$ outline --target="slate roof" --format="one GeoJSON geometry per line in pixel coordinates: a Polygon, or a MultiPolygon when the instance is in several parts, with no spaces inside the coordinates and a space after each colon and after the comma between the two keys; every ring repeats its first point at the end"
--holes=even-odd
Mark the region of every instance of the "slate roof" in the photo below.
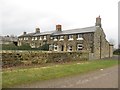
{"type": "Polygon", "coordinates": [[[97,27],[99,26],[92,26],[90,27],[82,28],[72,29],[59,31],[53,30],[55,31],[50,31],[38,33],[27,33],[29,34],[19,36],[19,37],[26,36],[35,36],[48,35],[49,34],[54,36],[55,35],[61,35],[74,34],[82,33],[95,32],[96,28],[97,27]]]}
{"type": "Polygon", "coordinates": [[[57,31],[55,31],[54,29],[54,31],[50,31],[38,33],[34,34],[33,36],[45,35],[52,34],[57,31]]]}
{"type": "Polygon", "coordinates": [[[95,32],[96,28],[96,26],[91,26],[93,27],[80,28],[75,29],[65,30],[61,32],[56,32],[52,35],[59,35],[72,34],[85,33],[91,32],[95,32]]]}
{"type": "Polygon", "coordinates": [[[27,33],[29,34],[21,35],[17,38],[21,37],[25,37],[32,36],[36,33],[27,33]]]}

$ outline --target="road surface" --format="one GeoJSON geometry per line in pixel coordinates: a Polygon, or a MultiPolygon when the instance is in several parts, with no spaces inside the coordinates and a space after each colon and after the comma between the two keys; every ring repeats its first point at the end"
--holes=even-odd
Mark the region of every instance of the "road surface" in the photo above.
{"type": "Polygon", "coordinates": [[[100,69],[96,71],[90,72],[86,74],[82,75],[76,75],[62,78],[50,80],[39,82],[26,85],[15,86],[18,88],[118,88],[118,67],[117,65],[109,68],[104,69],[100,69]]]}

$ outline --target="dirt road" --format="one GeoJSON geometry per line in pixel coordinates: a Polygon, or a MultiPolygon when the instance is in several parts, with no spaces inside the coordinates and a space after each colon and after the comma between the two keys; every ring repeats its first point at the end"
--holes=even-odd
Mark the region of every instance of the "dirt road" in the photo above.
{"type": "Polygon", "coordinates": [[[58,79],[44,81],[31,84],[25,85],[17,86],[17,88],[118,88],[118,66],[114,66],[109,68],[104,69],[100,69],[96,71],[90,72],[86,74],[82,75],[78,75],[66,77],[58,79]]]}

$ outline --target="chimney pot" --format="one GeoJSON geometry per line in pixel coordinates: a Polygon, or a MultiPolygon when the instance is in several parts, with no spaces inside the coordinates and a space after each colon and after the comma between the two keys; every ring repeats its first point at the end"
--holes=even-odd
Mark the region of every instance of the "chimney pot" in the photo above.
{"type": "Polygon", "coordinates": [[[36,28],[36,33],[40,33],[40,28],[36,28]]]}
{"type": "Polygon", "coordinates": [[[56,29],[57,31],[61,31],[62,29],[62,25],[58,25],[60,24],[56,25],[56,29]]]}
{"type": "Polygon", "coordinates": [[[28,34],[25,32],[23,32],[23,35],[28,34]]]}

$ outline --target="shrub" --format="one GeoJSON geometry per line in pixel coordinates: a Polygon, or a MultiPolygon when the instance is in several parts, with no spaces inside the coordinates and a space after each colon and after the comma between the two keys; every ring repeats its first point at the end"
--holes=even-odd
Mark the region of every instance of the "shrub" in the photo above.
{"type": "Polygon", "coordinates": [[[19,48],[14,44],[2,44],[2,49],[5,50],[17,50],[19,48]]]}
{"type": "Polygon", "coordinates": [[[120,49],[116,49],[113,53],[113,54],[118,55],[120,55],[120,49]]]}
{"type": "Polygon", "coordinates": [[[31,48],[29,44],[23,44],[22,46],[18,46],[18,50],[31,50],[31,48]]]}
{"type": "Polygon", "coordinates": [[[38,49],[48,51],[49,49],[49,44],[45,44],[38,49]]]}

